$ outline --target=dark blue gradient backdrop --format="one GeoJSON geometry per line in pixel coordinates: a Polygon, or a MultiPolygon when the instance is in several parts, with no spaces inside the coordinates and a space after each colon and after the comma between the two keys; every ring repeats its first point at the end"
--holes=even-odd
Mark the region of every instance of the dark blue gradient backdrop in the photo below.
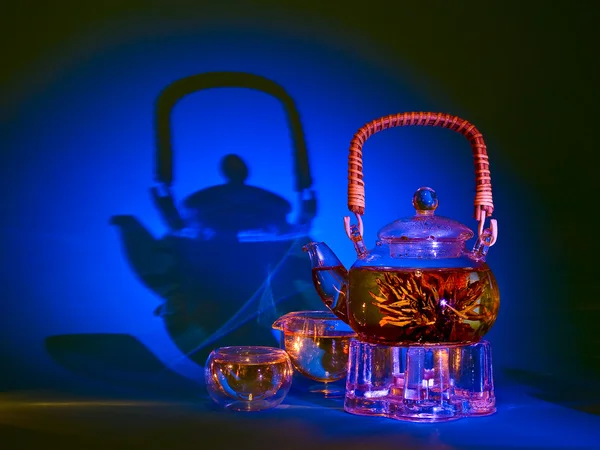
{"type": "MultiPolygon", "coordinates": [[[[244,71],[268,77],[285,87],[297,103],[307,139],[310,165],[320,206],[310,234],[314,240],[326,241],[348,267],[354,262],[354,251],[344,232],[342,217],[348,214],[346,203],[348,145],[355,131],[366,122],[389,113],[432,110],[458,114],[469,120],[469,112],[445,99],[433,96],[410,68],[392,73],[346,49],[324,47],[310,41],[264,33],[213,31],[165,38],[124,39],[81,53],[59,68],[48,66],[48,71],[23,80],[20,101],[7,117],[1,138],[4,155],[0,171],[3,200],[1,226],[3,309],[0,319],[0,346],[6,364],[0,372],[0,387],[47,386],[70,378],[67,370],[52,362],[43,345],[47,337],[72,334],[127,334],[138,340],[164,367],[193,378],[200,375],[199,367],[186,359],[170,339],[160,318],[151,314],[161,301],[140,283],[125,260],[117,230],[108,223],[114,214],[130,214],[138,217],[157,238],[168,232],[151,200],[148,190],[153,184],[154,158],[154,103],[160,91],[175,80],[198,73],[223,70],[244,71]]],[[[487,135],[485,128],[476,123],[487,139],[499,232],[498,242],[490,251],[488,261],[500,284],[502,305],[498,321],[488,336],[493,345],[495,367],[543,371],[554,361],[548,349],[555,337],[546,325],[562,292],[546,282],[557,273],[551,259],[542,257],[544,236],[537,229],[545,214],[535,209],[536,192],[514,174],[495,136],[487,135]]],[[[292,149],[283,109],[273,97],[246,89],[213,89],[190,95],[177,105],[172,115],[176,199],[200,189],[224,182],[217,167],[226,153],[238,153],[250,166],[249,184],[273,191],[295,204],[292,149]]],[[[371,138],[363,148],[366,191],[365,237],[372,247],[378,229],[396,218],[412,214],[411,196],[418,187],[428,185],[437,190],[440,204],[437,212],[476,228],[472,214],[475,182],[469,142],[449,131],[430,128],[390,129],[371,138]]],[[[210,257],[229,258],[235,266],[235,255],[222,254],[210,257]]]]}

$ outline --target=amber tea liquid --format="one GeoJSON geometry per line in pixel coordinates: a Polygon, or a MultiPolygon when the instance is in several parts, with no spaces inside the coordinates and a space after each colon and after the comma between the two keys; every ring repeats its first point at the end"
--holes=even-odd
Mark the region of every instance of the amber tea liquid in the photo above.
{"type": "Polygon", "coordinates": [[[290,369],[289,363],[286,359],[282,358],[276,361],[253,363],[240,363],[216,359],[207,368],[210,372],[210,376],[217,382],[215,383],[222,394],[231,398],[246,401],[253,401],[270,398],[276,393],[285,381],[290,369]]]}
{"type": "Polygon", "coordinates": [[[350,324],[358,333],[361,340],[381,344],[474,342],[479,340],[491,327],[496,319],[499,307],[499,293],[495,279],[487,264],[475,269],[433,269],[383,270],[379,268],[363,268],[351,269],[349,273],[349,288],[348,309],[350,324]]]}

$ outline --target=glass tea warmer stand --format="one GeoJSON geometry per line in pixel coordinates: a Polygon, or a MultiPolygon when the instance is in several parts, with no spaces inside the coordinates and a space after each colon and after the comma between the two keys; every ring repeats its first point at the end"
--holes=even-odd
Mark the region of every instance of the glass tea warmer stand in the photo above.
{"type": "Polygon", "coordinates": [[[482,338],[496,321],[499,307],[499,293],[496,280],[485,260],[487,252],[497,239],[497,223],[490,217],[493,211],[491,181],[486,147],[481,133],[470,123],[458,117],[437,113],[402,113],[377,119],[360,128],[351,141],[349,159],[348,207],[355,215],[357,223],[351,224],[350,216],[345,218],[345,230],[359,257],[348,271],[325,243],[311,242],[304,247],[311,259],[315,288],[327,307],[356,333],[357,338],[350,342],[344,408],[347,412],[369,416],[380,416],[409,421],[444,421],[463,417],[489,415],[495,412],[495,402],[490,344],[482,338]],[[476,182],[475,218],[478,222],[477,238],[472,250],[467,250],[465,244],[474,234],[468,227],[458,222],[435,214],[438,203],[435,191],[427,187],[419,188],[413,196],[414,216],[397,220],[379,229],[375,248],[368,250],[363,239],[363,215],[366,209],[361,149],[368,138],[379,131],[398,126],[438,126],[460,133],[468,139],[473,150],[476,182]]]}

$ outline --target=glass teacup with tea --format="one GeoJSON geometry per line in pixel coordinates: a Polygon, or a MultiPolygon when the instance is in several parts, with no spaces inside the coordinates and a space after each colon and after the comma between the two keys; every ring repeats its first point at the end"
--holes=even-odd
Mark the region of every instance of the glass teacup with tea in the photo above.
{"type": "Polygon", "coordinates": [[[217,348],[210,353],[205,366],[205,379],[208,392],[211,398],[218,404],[227,409],[242,411],[258,411],[276,407],[282,402],[291,387],[293,370],[288,354],[283,349],[260,346],[232,346],[217,348]]]}

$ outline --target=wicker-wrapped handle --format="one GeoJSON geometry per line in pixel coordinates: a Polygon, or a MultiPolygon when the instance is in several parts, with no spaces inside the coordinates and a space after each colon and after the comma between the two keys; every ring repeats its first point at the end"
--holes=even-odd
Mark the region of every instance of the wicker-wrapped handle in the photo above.
{"type": "Polygon", "coordinates": [[[365,207],[365,194],[363,177],[362,148],[368,138],[374,134],[385,129],[401,126],[430,126],[447,128],[460,133],[468,139],[473,150],[476,184],[476,193],[474,202],[475,210],[474,217],[480,222],[479,233],[481,237],[484,220],[491,215],[494,209],[488,157],[483,137],[476,127],[467,121],[456,116],[446,114],[429,112],[408,112],[381,117],[366,124],[356,132],[351,142],[348,163],[348,208],[360,218],[364,213],[365,207]]]}

